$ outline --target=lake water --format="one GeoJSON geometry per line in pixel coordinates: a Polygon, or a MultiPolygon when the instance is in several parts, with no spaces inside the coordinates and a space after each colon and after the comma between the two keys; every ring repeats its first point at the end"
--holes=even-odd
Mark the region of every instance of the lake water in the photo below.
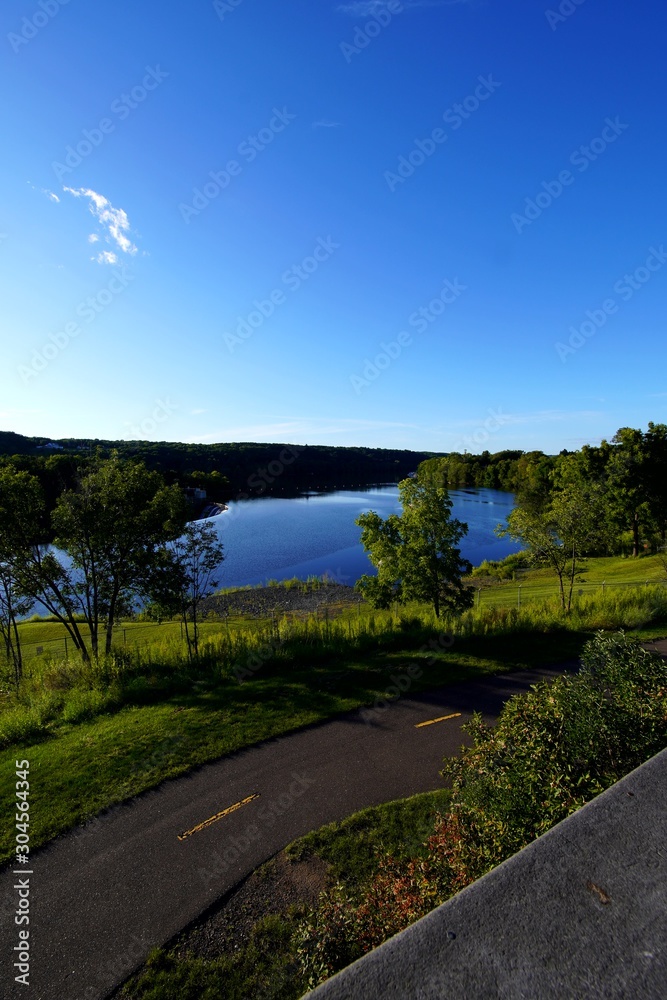
{"type": "MultiPolygon", "coordinates": [[[[269,579],[305,578],[309,575],[327,575],[341,583],[351,585],[365,573],[373,574],[374,570],[360,543],[361,529],[353,523],[360,514],[373,510],[382,517],[401,512],[397,485],[362,490],[312,494],[296,498],[265,498],[230,502],[228,511],[212,519],[224,546],[225,559],[218,578],[221,588],[265,583],[269,579]]],[[[504,522],[514,503],[513,494],[492,490],[450,490],[453,505],[452,516],[468,524],[469,530],[461,543],[462,554],[475,565],[486,559],[501,559],[520,548],[516,542],[495,538],[494,529],[498,523],[504,522]]]]}

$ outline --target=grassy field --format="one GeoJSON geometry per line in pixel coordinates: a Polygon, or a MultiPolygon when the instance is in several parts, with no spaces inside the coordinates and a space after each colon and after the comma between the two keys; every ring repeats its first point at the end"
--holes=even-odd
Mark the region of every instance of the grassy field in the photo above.
{"type": "MultiPolygon", "coordinates": [[[[574,591],[575,598],[588,595],[638,590],[649,584],[667,583],[667,570],[660,556],[649,556],[638,559],[618,557],[585,559],[576,577],[574,591]]],[[[558,597],[558,581],[552,570],[541,568],[517,571],[516,579],[503,581],[480,577],[472,578],[470,582],[476,592],[475,605],[481,607],[509,608],[558,597]]],[[[62,657],[72,652],[72,644],[63,625],[55,621],[41,620],[22,623],[19,628],[26,663],[51,657],[62,657]]],[[[117,650],[128,651],[147,648],[159,644],[185,645],[180,621],[148,622],[128,621],[116,628],[114,645],[117,650]]],[[[201,623],[201,638],[213,640],[230,632],[260,631],[272,623],[270,617],[261,618],[239,615],[231,615],[223,620],[208,620],[201,623]]],[[[346,617],[372,614],[369,608],[346,608],[332,612],[346,617]]],[[[308,586],[305,582],[291,580],[280,585],[290,589],[308,586]]]]}
{"type": "MultiPolygon", "coordinates": [[[[66,657],[73,652],[73,645],[64,626],[55,620],[26,621],[18,627],[26,663],[50,657],[66,657]]],[[[148,622],[127,621],[115,628],[114,648],[118,650],[131,651],[160,644],[177,643],[186,649],[180,621],[148,622]]],[[[223,620],[200,622],[201,636],[203,640],[216,638],[227,633],[251,630],[260,630],[270,624],[271,618],[254,618],[236,615],[223,620]]],[[[81,634],[86,635],[86,629],[83,625],[81,634]]]]}
{"type": "MultiPolygon", "coordinates": [[[[592,558],[582,560],[575,578],[574,592],[575,598],[597,594],[620,592],[640,589],[648,584],[667,584],[667,570],[660,556],[648,556],[635,559],[618,557],[592,558]]],[[[517,571],[516,579],[504,581],[492,580],[476,576],[470,581],[477,591],[476,604],[483,607],[516,607],[523,604],[558,597],[558,580],[553,570],[544,568],[517,571]]]]}

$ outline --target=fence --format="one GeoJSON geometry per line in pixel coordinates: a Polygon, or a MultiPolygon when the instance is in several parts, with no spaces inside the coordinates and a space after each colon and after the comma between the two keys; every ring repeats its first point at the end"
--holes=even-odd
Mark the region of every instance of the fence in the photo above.
{"type": "MultiPolygon", "coordinates": [[[[239,630],[248,631],[274,630],[282,619],[301,621],[312,616],[321,621],[332,620],[346,611],[361,613],[361,603],[357,612],[353,603],[326,604],[313,609],[291,610],[276,609],[263,615],[252,616],[237,614],[206,614],[199,622],[200,640],[224,636],[239,630]]],[[[24,662],[43,659],[66,659],[77,652],[74,643],[62,624],[48,620],[39,622],[24,622],[19,627],[24,662]],[[46,634],[40,638],[27,638],[25,634],[32,635],[41,630],[46,634]]],[[[145,648],[160,642],[181,643],[184,650],[187,644],[183,624],[180,619],[168,619],[161,622],[123,622],[114,627],[113,650],[118,651],[145,648]]],[[[85,622],[79,622],[79,626],[86,645],[90,650],[90,640],[85,622]]],[[[100,630],[99,642],[100,648],[104,648],[105,634],[100,630]]]]}
{"type": "MultiPolygon", "coordinates": [[[[559,583],[555,579],[546,583],[532,583],[522,584],[518,582],[512,586],[505,583],[496,587],[476,588],[475,606],[515,606],[520,607],[525,603],[541,601],[560,597],[559,583]]],[[[667,581],[646,579],[645,580],[629,581],[575,582],[573,589],[573,601],[577,597],[596,593],[602,596],[615,591],[625,591],[652,586],[667,586],[667,581]]],[[[569,592],[569,581],[564,581],[566,599],[569,592]]]]}

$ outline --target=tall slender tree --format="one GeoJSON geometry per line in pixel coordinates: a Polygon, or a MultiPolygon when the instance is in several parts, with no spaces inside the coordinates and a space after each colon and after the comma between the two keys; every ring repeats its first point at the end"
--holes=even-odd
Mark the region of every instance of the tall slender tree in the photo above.
{"type": "Polygon", "coordinates": [[[217,576],[223,560],[223,546],[212,523],[205,520],[193,522],[187,525],[182,535],[170,548],[173,557],[180,611],[184,627],[189,659],[197,659],[199,651],[201,604],[218,584],[217,576]]]}

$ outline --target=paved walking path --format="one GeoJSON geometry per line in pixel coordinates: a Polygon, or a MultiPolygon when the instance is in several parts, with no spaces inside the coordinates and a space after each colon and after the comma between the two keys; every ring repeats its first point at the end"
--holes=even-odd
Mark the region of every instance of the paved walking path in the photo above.
{"type": "Polygon", "coordinates": [[[28,997],[32,1000],[91,1000],[104,997],[143,962],[150,950],[167,942],[244,877],[300,835],[366,807],[443,786],[439,773],[444,756],[457,754],[463,740],[461,728],[475,710],[493,722],[507,698],[578,664],[572,662],[554,667],[504,674],[398,700],[369,725],[358,710],[229,756],[135,798],[46,846],[31,857],[30,989],[14,983],[10,957],[19,937],[11,916],[16,906],[13,867],[0,872],[0,977],[2,998],[28,997]],[[423,727],[417,724],[454,716],[423,727]]]}

